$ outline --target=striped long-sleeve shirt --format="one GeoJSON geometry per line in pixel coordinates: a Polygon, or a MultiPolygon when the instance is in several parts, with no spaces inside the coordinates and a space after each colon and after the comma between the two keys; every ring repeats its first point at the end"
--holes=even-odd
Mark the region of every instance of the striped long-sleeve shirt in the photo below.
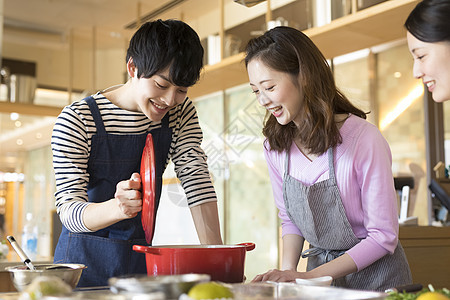
{"type": "MultiPolygon", "coordinates": [[[[72,232],[90,232],[82,220],[82,213],[88,204],[87,186],[89,179],[87,168],[91,147],[92,138],[96,133],[96,127],[88,105],[84,99],[65,107],[57,119],[53,129],[52,140],[53,163],[56,180],[56,208],[63,225],[72,232]]],[[[204,151],[200,147],[203,135],[199,125],[196,110],[191,100],[186,99],[183,103],[169,110],[169,126],[172,131],[172,139],[166,164],[171,159],[174,164],[175,171],[185,191],[189,207],[212,201],[218,201],[211,181],[204,151]]],[[[100,92],[94,95],[104,123],[105,129],[109,134],[142,134],[161,126],[161,122],[154,122],[150,120],[142,113],[124,110],[109,101],[100,92]]]]}

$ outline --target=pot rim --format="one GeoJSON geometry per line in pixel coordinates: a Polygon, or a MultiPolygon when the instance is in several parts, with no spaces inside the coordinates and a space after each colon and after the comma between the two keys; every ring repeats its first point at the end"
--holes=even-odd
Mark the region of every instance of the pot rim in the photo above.
{"type": "Polygon", "coordinates": [[[133,245],[133,250],[139,252],[149,254],[159,254],[162,252],[171,252],[173,251],[182,253],[187,252],[196,251],[194,252],[202,251],[200,252],[209,251],[217,251],[224,250],[222,251],[231,250],[239,250],[250,251],[256,248],[255,243],[239,243],[241,244],[229,245],[161,245],[155,246],[137,245],[133,245]]]}
{"type": "Polygon", "coordinates": [[[64,272],[70,270],[78,270],[85,269],[88,267],[82,264],[70,263],[62,263],[60,264],[33,264],[36,268],[36,270],[32,270],[28,269],[28,267],[24,265],[20,265],[5,267],[5,270],[11,272],[38,272],[36,273],[45,272],[64,272]],[[51,269],[46,269],[46,267],[50,267],[51,266],[64,266],[68,268],[62,269],[57,269],[59,268],[51,269]]]}
{"type": "Polygon", "coordinates": [[[191,249],[218,249],[225,248],[223,249],[236,248],[244,248],[247,246],[243,245],[159,245],[155,246],[144,246],[155,249],[159,248],[168,249],[172,248],[179,249],[184,249],[182,248],[191,249]]]}

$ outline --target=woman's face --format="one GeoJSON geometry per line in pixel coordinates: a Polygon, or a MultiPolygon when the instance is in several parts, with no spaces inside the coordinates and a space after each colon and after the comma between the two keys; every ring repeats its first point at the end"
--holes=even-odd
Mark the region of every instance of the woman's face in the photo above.
{"type": "Polygon", "coordinates": [[[298,126],[300,123],[300,112],[303,100],[303,95],[298,85],[295,84],[291,75],[287,73],[274,70],[267,66],[259,59],[253,59],[248,63],[247,68],[251,87],[260,105],[266,108],[277,120],[279,124],[286,125],[292,121],[298,126]]]}
{"type": "Polygon", "coordinates": [[[407,34],[407,38],[409,49],[414,59],[413,73],[414,77],[421,79],[431,93],[434,101],[439,102],[450,100],[450,42],[443,42],[429,43],[421,41],[408,32],[407,34]]]}

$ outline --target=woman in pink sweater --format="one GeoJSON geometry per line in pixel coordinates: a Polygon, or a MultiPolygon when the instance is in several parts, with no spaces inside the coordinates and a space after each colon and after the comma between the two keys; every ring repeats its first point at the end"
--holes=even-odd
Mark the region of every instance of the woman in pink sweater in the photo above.
{"type": "Polygon", "coordinates": [[[323,55],[307,36],[295,29],[287,27],[277,27],[250,41],[247,46],[245,59],[251,86],[260,104],[269,111],[262,131],[266,138],[264,149],[276,204],[282,223],[283,249],[281,270],[271,270],[255,277],[252,281],[293,281],[297,278],[312,278],[328,275],[333,277],[333,285],[350,288],[383,291],[388,288],[411,283],[411,275],[404,251],[398,240],[398,224],[397,201],[391,168],[391,154],[389,146],[377,128],[366,121],[366,114],[354,106],[349,101],[336,87],[332,73],[323,55]],[[308,257],[307,272],[296,272],[300,257],[308,257]],[[310,249],[302,249],[305,240],[311,244],[310,249]]]}

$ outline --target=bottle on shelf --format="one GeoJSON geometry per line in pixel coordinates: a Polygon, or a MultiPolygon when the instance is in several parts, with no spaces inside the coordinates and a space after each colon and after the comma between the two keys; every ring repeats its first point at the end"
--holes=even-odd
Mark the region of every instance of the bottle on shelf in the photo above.
{"type": "Polygon", "coordinates": [[[26,221],[23,229],[22,238],[22,248],[23,250],[30,259],[31,261],[36,260],[37,256],[38,230],[38,228],[35,222],[34,222],[32,213],[27,213],[26,216],[26,221]]]}

